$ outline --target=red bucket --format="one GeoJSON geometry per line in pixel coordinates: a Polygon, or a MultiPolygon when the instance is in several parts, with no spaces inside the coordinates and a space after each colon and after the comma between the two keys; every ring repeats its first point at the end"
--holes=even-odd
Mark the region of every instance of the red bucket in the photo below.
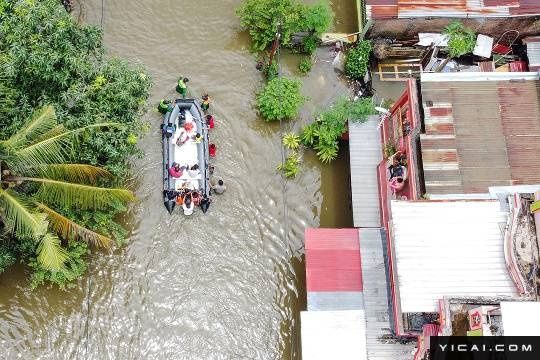
{"type": "Polygon", "coordinates": [[[209,145],[209,153],[210,157],[215,157],[216,155],[216,145],[212,143],[212,144],[209,145]]]}

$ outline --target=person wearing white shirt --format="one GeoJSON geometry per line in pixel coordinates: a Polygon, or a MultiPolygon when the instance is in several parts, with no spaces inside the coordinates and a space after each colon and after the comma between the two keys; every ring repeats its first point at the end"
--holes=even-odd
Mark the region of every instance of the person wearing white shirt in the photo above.
{"type": "Polygon", "coordinates": [[[196,164],[187,169],[188,174],[191,178],[195,178],[200,174],[200,170],[198,164],[196,164]]]}
{"type": "Polygon", "coordinates": [[[183,211],[184,211],[184,215],[186,215],[188,216],[193,214],[194,210],[194,204],[192,201],[191,196],[186,196],[182,205],[183,211]]]}

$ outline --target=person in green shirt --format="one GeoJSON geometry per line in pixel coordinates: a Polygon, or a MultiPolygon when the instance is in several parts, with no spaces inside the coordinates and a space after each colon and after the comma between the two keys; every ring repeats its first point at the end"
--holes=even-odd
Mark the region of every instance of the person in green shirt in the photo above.
{"type": "Polygon", "coordinates": [[[162,99],[159,104],[158,106],[158,110],[161,114],[165,114],[170,111],[172,111],[173,107],[170,100],[168,100],[162,99]]]}
{"type": "Polygon", "coordinates": [[[185,98],[187,93],[187,84],[189,81],[189,79],[180,77],[177,84],[176,91],[181,94],[183,98],[185,98]]]}

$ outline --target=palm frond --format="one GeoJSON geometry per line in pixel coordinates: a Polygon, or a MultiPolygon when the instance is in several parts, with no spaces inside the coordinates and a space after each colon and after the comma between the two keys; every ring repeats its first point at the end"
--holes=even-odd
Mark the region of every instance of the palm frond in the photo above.
{"type": "Polygon", "coordinates": [[[46,233],[40,240],[37,250],[37,260],[42,267],[49,270],[62,270],[64,267],[64,263],[69,257],[67,252],[61,245],[60,240],[57,236],[50,233],[46,233]]]}
{"type": "Polygon", "coordinates": [[[89,229],[76,223],[68,218],[60,214],[42,203],[36,203],[39,209],[46,213],[52,230],[58,234],[61,237],[65,239],[72,239],[81,240],[92,243],[93,245],[104,248],[110,248],[112,239],[89,229]]]}
{"type": "Polygon", "coordinates": [[[70,182],[89,184],[95,184],[99,178],[107,178],[112,175],[106,170],[102,168],[86,164],[47,164],[39,167],[26,169],[25,174],[23,175],[34,176],[38,176],[55,180],[64,180],[70,182]]]}
{"type": "Polygon", "coordinates": [[[31,119],[26,125],[5,141],[6,145],[12,148],[16,148],[27,144],[34,139],[53,129],[57,124],[55,112],[54,108],[49,105],[35,111],[31,119]]]}
{"type": "Polygon", "coordinates": [[[32,212],[30,209],[34,206],[25,199],[13,191],[8,189],[6,190],[0,189],[0,208],[2,219],[15,234],[22,236],[26,236],[34,238],[38,238],[46,233],[48,225],[47,221],[45,219],[45,214],[32,212]]]}
{"type": "Polygon", "coordinates": [[[48,203],[69,207],[75,207],[81,209],[90,209],[103,208],[116,202],[126,202],[135,200],[134,194],[130,191],[126,189],[97,187],[88,185],[72,183],[64,181],[41,178],[17,177],[11,179],[17,181],[30,181],[40,183],[42,185],[36,194],[38,198],[48,203]]]}
{"type": "Polygon", "coordinates": [[[123,125],[116,123],[99,123],[88,125],[81,128],[62,132],[53,136],[38,141],[18,150],[13,154],[14,158],[9,166],[16,169],[20,172],[26,167],[37,167],[44,164],[61,163],[65,159],[67,151],[71,146],[75,137],[80,134],[88,130],[109,127],[123,127],[123,125]]]}

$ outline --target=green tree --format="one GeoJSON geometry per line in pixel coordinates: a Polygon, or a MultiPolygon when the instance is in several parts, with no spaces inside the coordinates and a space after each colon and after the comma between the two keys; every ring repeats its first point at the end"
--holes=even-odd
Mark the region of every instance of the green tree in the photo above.
{"type": "Polygon", "coordinates": [[[333,21],[333,14],[327,2],[322,1],[312,6],[305,5],[297,0],[245,0],[236,12],[240,19],[241,26],[249,32],[251,37],[254,49],[260,51],[264,50],[271,44],[279,30],[281,34],[281,44],[287,46],[291,44],[291,36],[297,32],[309,32],[317,35],[327,30],[331,25],[333,21]]]}
{"type": "Polygon", "coordinates": [[[88,229],[65,216],[55,209],[71,208],[82,210],[102,208],[116,202],[125,202],[135,199],[130,191],[120,188],[108,188],[96,185],[100,180],[110,175],[106,170],[87,164],[66,163],[65,161],[73,147],[75,138],[95,129],[104,129],[118,127],[116,123],[100,123],[84,126],[74,130],[68,130],[56,120],[54,107],[48,106],[35,112],[32,118],[20,129],[8,138],[0,141],[0,220],[3,226],[16,239],[32,239],[34,246],[36,263],[43,269],[63,272],[64,265],[70,258],[60,239],[85,241],[101,247],[110,247],[111,238],[88,229]]]}
{"type": "Polygon", "coordinates": [[[304,103],[305,99],[300,93],[301,85],[299,81],[281,77],[270,80],[263,89],[257,96],[257,105],[260,115],[267,121],[274,121],[282,119],[288,119],[296,117],[302,104],[304,103]]]}
{"type": "Polygon", "coordinates": [[[370,41],[364,40],[359,43],[355,46],[349,50],[346,56],[345,67],[345,74],[349,77],[353,79],[359,79],[363,78],[367,71],[369,66],[370,55],[372,48],[370,41]]]}

